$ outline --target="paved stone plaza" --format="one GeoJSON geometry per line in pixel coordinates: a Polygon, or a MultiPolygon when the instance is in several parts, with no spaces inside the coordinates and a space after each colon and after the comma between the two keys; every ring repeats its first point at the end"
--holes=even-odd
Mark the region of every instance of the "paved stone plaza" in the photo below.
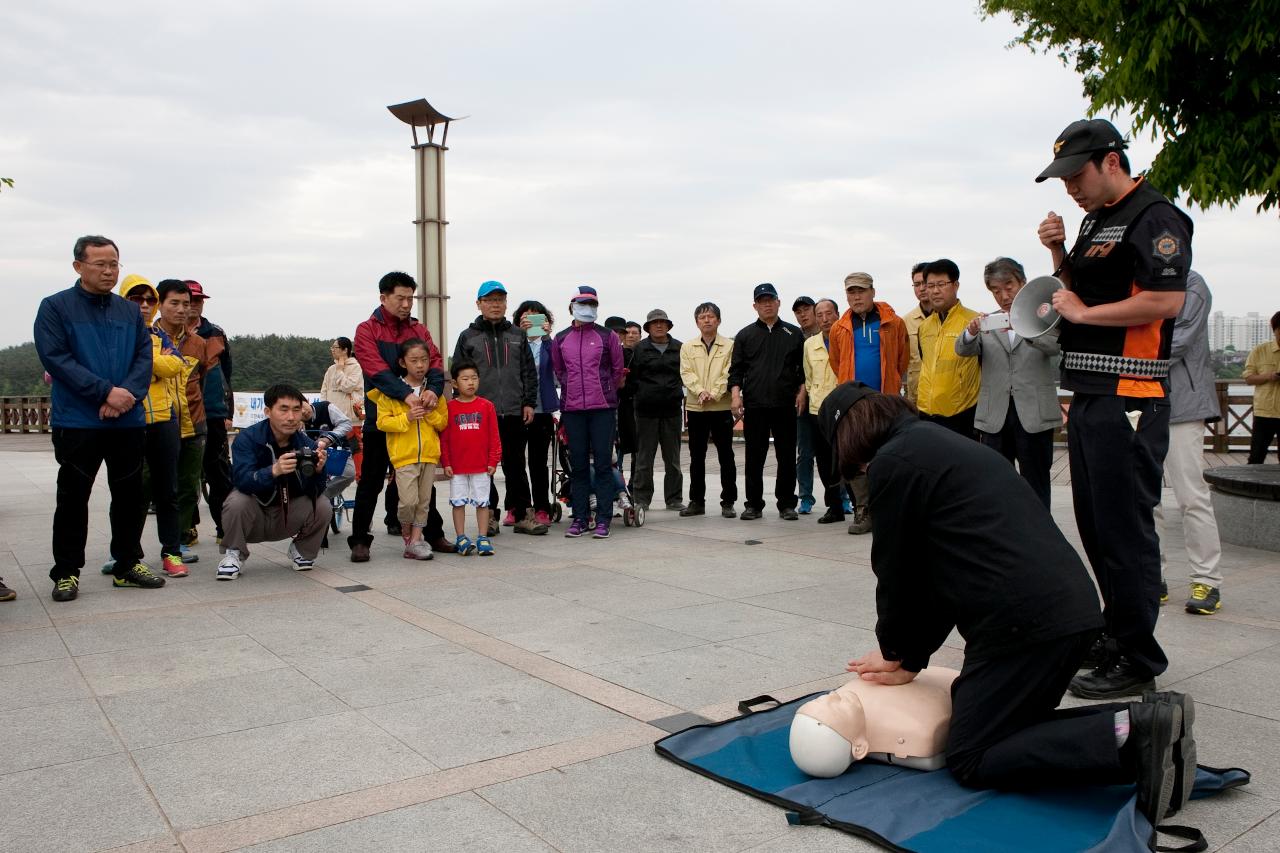
{"type": "MultiPolygon", "coordinates": [[[[425,565],[401,559],[398,539],[379,534],[370,563],[351,564],[343,547],[327,552],[310,573],[294,573],[280,546],[256,546],[240,580],[215,583],[217,552],[206,524],[192,575],[158,591],[114,590],[96,569],[107,554],[105,477],[95,492],[87,569],[78,601],[54,605],[47,577],[56,467],[45,437],[0,438],[0,573],[20,597],[0,606],[0,850],[7,851],[450,851],[836,851],[877,849],[831,829],[787,826],[782,810],[667,763],[653,752],[652,741],[701,717],[726,719],[739,699],[767,692],[785,699],[842,683],[844,661],[872,646],[875,609],[868,537],[848,536],[843,526],[780,521],[772,510],[756,523],[653,511],[643,529],[617,527],[609,541],[566,540],[558,524],[547,538],[500,535],[493,558],[439,556],[425,565]]],[[[1178,820],[1203,827],[1213,850],[1280,851],[1280,554],[1226,547],[1224,611],[1210,618],[1183,613],[1185,557],[1177,536],[1170,538],[1171,599],[1158,630],[1173,663],[1159,684],[1195,695],[1200,761],[1253,770],[1252,785],[1190,806],[1178,820]]],[[[1054,515],[1075,542],[1068,487],[1054,485],[1054,515]]],[[[934,662],[958,665],[960,640],[955,635],[934,662]]],[[[155,556],[152,524],[143,542],[155,556]]]]}

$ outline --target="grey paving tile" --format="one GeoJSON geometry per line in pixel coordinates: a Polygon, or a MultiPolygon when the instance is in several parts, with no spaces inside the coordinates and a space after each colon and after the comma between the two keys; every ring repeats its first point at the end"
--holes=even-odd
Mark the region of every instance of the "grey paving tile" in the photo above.
{"type": "Polygon", "coordinates": [[[427,611],[438,612],[447,609],[529,597],[530,593],[528,589],[506,581],[481,575],[460,578],[456,577],[441,581],[397,588],[389,594],[427,611]]]}
{"type": "Polygon", "coordinates": [[[57,631],[50,627],[7,631],[0,634],[0,666],[65,658],[70,657],[67,649],[57,631]]]}
{"type": "Polygon", "coordinates": [[[813,586],[824,581],[825,577],[808,574],[802,566],[796,566],[777,561],[777,554],[770,554],[766,562],[763,557],[731,565],[697,564],[666,566],[659,572],[649,575],[648,579],[723,598],[738,599],[813,586]]]}
{"type": "Polygon", "coordinates": [[[872,853],[872,851],[884,851],[883,847],[841,831],[825,827],[796,826],[787,828],[785,832],[762,844],[743,849],[743,853],[872,853]]]}
{"type": "Polygon", "coordinates": [[[159,649],[139,648],[83,656],[76,659],[97,696],[110,696],[138,690],[175,686],[284,667],[284,662],[250,638],[242,635],[167,646],[159,649]]]}
{"type": "Polygon", "coordinates": [[[1198,761],[1202,764],[1217,767],[1240,767],[1252,772],[1252,780],[1248,787],[1249,794],[1280,801],[1280,722],[1213,706],[1207,697],[1196,702],[1196,718],[1194,732],[1197,741],[1198,761]]]}
{"type": "Polygon", "coordinates": [[[160,646],[234,635],[244,633],[206,608],[190,608],[176,612],[159,614],[143,612],[124,617],[61,625],[59,631],[73,655],[85,655],[141,647],[160,646]]]}
{"type": "Polygon", "coordinates": [[[207,603],[229,602],[271,595],[292,594],[304,595],[325,588],[303,573],[296,572],[287,566],[259,559],[256,551],[242,573],[234,582],[216,582],[216,568],[219,560],[213,554],[201,561],[189,577],[183,581],[185,589],[192,600],[207,603]]]}
{"type": "Polygon", "coordinates": [[[428,773],[436,768],[356,712],[349,713],[296,721],[134,751],[134,756],[147,782],[176,829],[183,830],[428,773]]]}
{"type": "Polygon", "coordinates": [[[553,850],[532,833],[473,793],[465,793],[337,825],[242,849],[244,853],[329,853],[333,851],[404,851],[408,853],[454,853],[480,853],[497,850],[527,853],[553,850]]]}
{"type": "Polygon", "coordinates": [[[874,631],[826,622],[813,622],[799,627],[773,631],[727,641],[723,644],[788,664],[833,674],[844,672],[848,661],[878,646],[874,631]]]}
{"type": "Polygon", "coordinates": [[[335,714],[350,709],[300,672],[285,668],[177,685],[172,684],[105,697],[100,700],[104,711],[128,746],[134,749],[231,732],[293,720],[335,714]]]}
{"type": "Polygon", "coordinates": [[[0,667],[0,711],[52,704],[90,696],[90,690],[73,662],[68,658],[17,664],[0,667]]]}
{"type": "Polygon", "coordinates": [[[704,639],[624,617],[603,616],[588,622],[555,623],[523,632],[502,635],[506,641],[525,649],[576,668],[594,664],[633,658],[649,654],[703,644],[704,639]]]}
{"type": "Polygon", "coordinates": [[[528,676],[446,694],[364,709],[364,714],[442,768],[454,767],[600,732],[631,722],[629,718],[562,689],[528,676]]]}
{"type": "Polygon", "coordinates": [[[1218,833],[1211,831],[1207,833],[1211,841],[1210,850],[1219,849],[1224,853],[1275,853],[1280,850],[1280,811],[1272,812],[1271,816],[1241,834],[1220,848],[1213,844],[1212,837],[1218,833]]]}
{"type": "Polygon", "coordinates": [[[272,651],[284,655],[345,658],[396,650],[425,648],[444,641],[432,634],[331,589],[303,596],[218,605],[217,613],[272,651]]]}
{"type": "Polygon", "coordinates": [[[735,701],[776,689],[820,678],[832,673],[786,664],[722,644],[708,644],[639,658],[584,667],[588,671],[605,679],[685,709],[693,710],[707,705],[731,700],[735,701]]]}
{"type": "Polygon", "coordinates": [[[778,836],[785,821],[782,810],[666,762],[647,747],[619,753],[480,789],[478,793],[557,849],[569,853],[611,850],[646,851],[738,851],[778,836]]]}
{"type": "Polygon", "coordinates": [[[120,752],[121,748],[111,732],[96,702],[90,698],[67,702],[0,712],[0,730],[3,734],[5,747],[0,752],[0,775],[46,766],[71,762],[120,752]]]}
{"type": "Polygon", "coordinates": [[[575,565],[573,566],[541,569],[520,567],[516,570],[496,574],[490,571],[490,575],[517,586],[544,594],[560,596],[603,586],[615,586],[628,583],[635,584],[635,579],[611,570],[587,566],[575,565]]]}
{"type": "Polygon", "coordinates": [[[818,624],[815,619],[735,601],[721,601],[651,613],[638,618],[649,623],[711,641],[723,641],[783,629],[797,629],[818,624]]]}
{"type": "Polygon", "coordinates": [[[607,614],[569,602],[557,597],[527,592],[524,597],[436,609],[438,614],[492,637],[505,638],[534,630],[539,630],[558,625],[581,624],[608,618],[607,614]]]}
{"type": "MultiPolygon", "coordinates": [[[[196,599],[177,581],[168,582],[160,589],[114,588],[110,577],[99,574],[97,566],[91,565],[82,572],[78,598],[71,602],[48,602],[49,612],[55,625],[62,619],[92,615],[164,608],[195,603],[196,599]]],[[[51,583],[43,593],[47,596],[52,588],[51,583]]]]}
{"type": "MultiPolygon", "coordinates": [[[[5,635],[13,631],[51,626],[52,622],[42,602],[35,597],[41,594],[47,596],[51,587],[46,580],[36,588],[40,592],[27,592],[19,589],[19,598],[8,602],[0,602],[0,645],[2,645],[5,635]]],[[[17,582],[11,575],[5,575],[10,580],[17,582]]]]}
{"type": "Polygon", "coordinates": [[[1172,683],[1270,647],[1280,645],[1280,631],[1240,624],[1216,618],[1186,614],[1181,608],[1170,605],[1162,609],[1157,625],[1156,635],[1170,660],[1169,668],[1160,678],[1160,683],[1172,683]]]}
{"type": "MultiPolygon", "coordinates": [[[[1280,814],[1280,800],[1262,797],[1250,792],[1251,785],[1245,788],[1229,791],[1207,799],[1191,801],[1171,822],[1199,827],[1205,835],[1209,850],[1261,850],[1276,851],[1280,846],[1280,835],[1276,834],[1277,823],[1269,819],[1280,814]],[[1250,840],[1257,841],[1266,834],[1269,822],[1271,829],[1267,842],[1271,847],[1249,847],[1250,840]]],[[[1161,843],[1179,840],[1167,837],[1161,839],[1161,843]]]]}
{"type": "Polygon", "coordinates": [[[720,601],[718,597],[653,581],[633,579],[629,577],[614,583],[596,585],[583,589],[568,590],[555,594],[560,598],[607,613],[634,618],[658,611],[720,601]]]}
{"type": "Polygon", "coordinates": [[[482,684],[492,684],[524,676],[516,670],[457,645],[445,642],[421,649],[393,652],[343,659],[287,658],[301,671],[352,707],[361,708],[441,694],[482,684]]]}
{"type": "Polygon", "coordinates": [[[849,581],[826,583],[740,599],[746,603],[801,615],[820,620],[857,627],[873,629],[876,623],[875,588],[874,577],[860,582],[855,579],[849,581]]]}
{"type": "Polygon", "coordinates": [[[169,830],[149,795],[124,755],[113,755],[0,776],[0,802],[4,803],[4,829],[0,839],[0,848],[15,853],[65,853],[69,851],[96,851],[147,840],[169,837],[169,830]]]}
{"type": "Polygon", "coordinates": [[[1188,679],[1177,682],[1173,689],[1197,696],[1210,697],[1214,705],[1280,721],[1280,644],[1205,671],[1188,679]]]}

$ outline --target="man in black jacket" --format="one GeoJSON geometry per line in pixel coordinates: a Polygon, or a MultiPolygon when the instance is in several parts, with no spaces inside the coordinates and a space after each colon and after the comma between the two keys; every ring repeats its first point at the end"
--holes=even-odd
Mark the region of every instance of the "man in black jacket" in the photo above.
{"type": "Polygon", "coordinates": [[[740,331],[735,338],[729,376],[733,417],[744,421],[746,495],[745,508],[740,517],[745,520],[760,519],[765,505],[763,495],[763,472],[771,434],[777,463],[775,495],[781,519],[798,520],[796,509],[796,427],[804,380],[802,366],[804,335],[798,327],[778,319],[780,301],[774,284],[763,283],[755,286],[753,306],[759,319],[740,331]]]}
{"type": "Polygon", "coordinates": [[[1195,774],[1192,699],[1179,693],[1151,693],[1141,702],[1056,709],[1079,664],[1104,623],[1095,590],[1081,560],[1032,489],[994,450],[918,417],[915,407],[898,396],[880,394],[859,383],[844,383],[827,396],[819,413],[820,430],[830,439],[843,476],[867,470],[873,531],[872,566],[876,576],[877,648],[847,665],[864,680],[890,685],[911,682],[955,628],[965,641],[963,666],[952,687],[952,714],[945,752],[948,768],[962,785],[1017,790],[1049,786],[1138,782],[1138,804],[1154,825],[1185,802],[1195,774]]]}
{"type": "MultiPolygon", "coordinates": [[[[537,394],[537,375],[525,331],[515,326],[506,318],[507,292],[503,283],[487,280],[479,288],[477,302],[480,316],[458,336],[452,360],[473,362],[478,366],[480,381],[478,395],[490,401],[497,412],[502,454],[502,467],[506,485],[505,505],[509,521],[517,533],[546,535],[548,527],[535,521],[526,469],[525,456],[528,440],[528,425],[532,423],[537,394]]],[[[488,535],[495,535],[500,531],[499,514],[495,511],[491,516],[488,535]]],[[[490,507],[498,508],[496,487],[491,482],[490,507]]]]}
{"type": "Polygon", "coordinates": [[[666,508],[678,512],[683,510],[683,477],[681,467],[681,444],[683,389],[680,373],[680,351],[682,343],[670,336],[671,322],[665,311],[655,308],[648,313],[644,327],[648,336],[636,345],[627,380],[634,390],[637,442],[632,489],[636,505],[648,508],[654,493],[653,468],[656,451],[660,445],[664,464],[664,497],[666,508]]]}

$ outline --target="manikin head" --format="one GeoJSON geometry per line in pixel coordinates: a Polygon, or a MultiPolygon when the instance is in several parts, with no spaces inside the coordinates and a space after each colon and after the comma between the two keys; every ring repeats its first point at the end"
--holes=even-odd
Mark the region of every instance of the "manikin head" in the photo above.
{"type": "Polygon", "coordinates": [[[803,705],[798,709],[790,731],[790,750],[794,761],[803,772],[816,777],[831,778],[844,773],[852,763],[865,757],[869,750],[865,712],[858,696],[851,692],[833,691],[803,705]]]}

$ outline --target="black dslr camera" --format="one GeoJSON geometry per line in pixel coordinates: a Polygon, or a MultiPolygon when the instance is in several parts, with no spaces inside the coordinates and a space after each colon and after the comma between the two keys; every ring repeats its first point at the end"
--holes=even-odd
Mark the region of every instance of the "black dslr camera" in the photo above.
{"type": "Polygon", "coordinates": [[[318,460],[315,448],[306,447],[294,451],[297,464],[296,471],[299,476],[303,478],[312,478],[316,473],[318,460]]]}

